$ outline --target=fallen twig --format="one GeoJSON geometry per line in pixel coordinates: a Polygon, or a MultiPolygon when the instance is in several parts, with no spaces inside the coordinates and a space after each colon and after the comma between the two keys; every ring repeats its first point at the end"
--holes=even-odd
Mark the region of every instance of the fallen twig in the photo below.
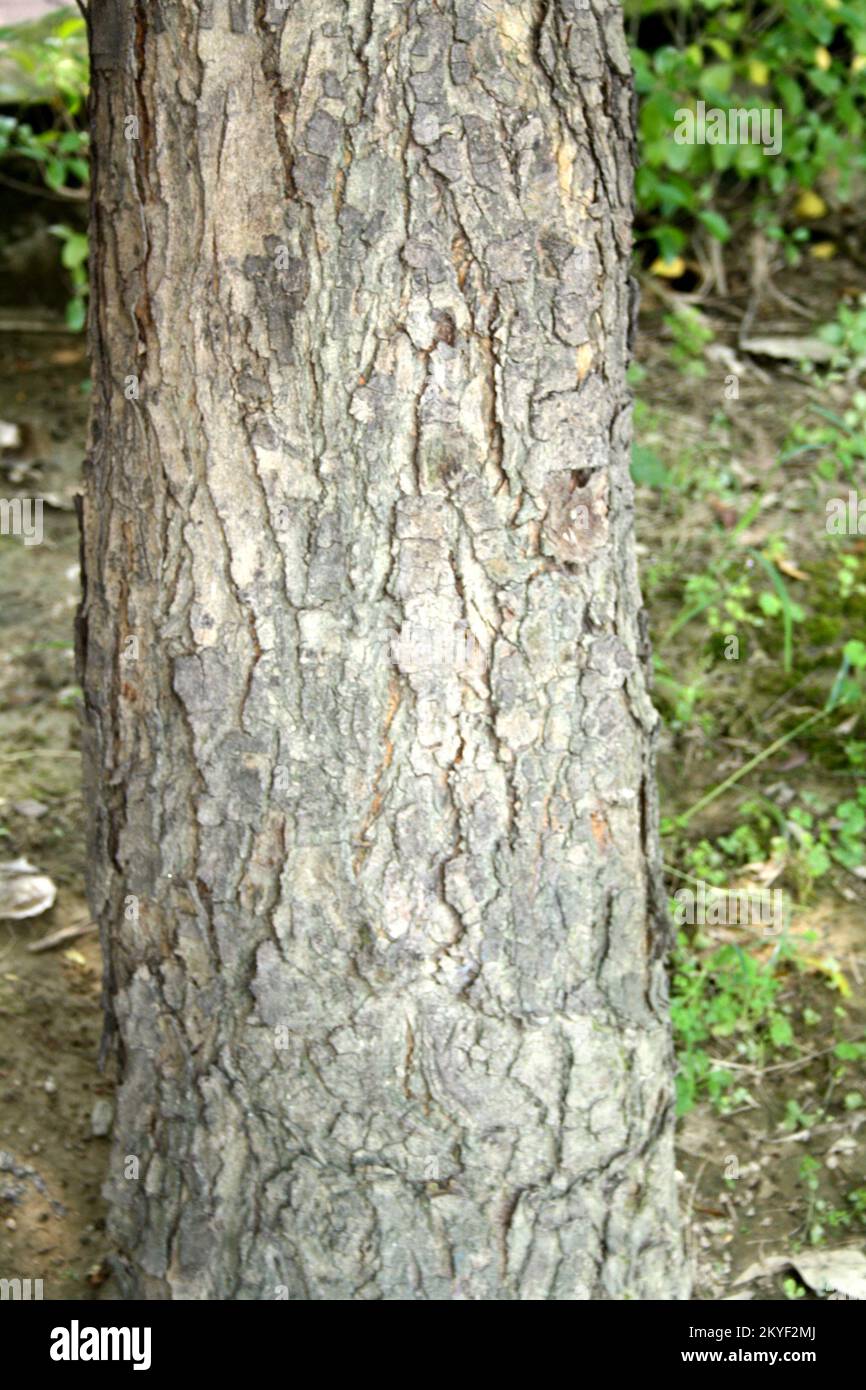
{"type": "Polygon", "coordinates": [[[91,922],[80,926],[71,926],[63,928],[36,942],[29,944],[26,949],[31,953],[39,953],[53,948],[68,941],[97,930],[97,924],[91,922]]]}

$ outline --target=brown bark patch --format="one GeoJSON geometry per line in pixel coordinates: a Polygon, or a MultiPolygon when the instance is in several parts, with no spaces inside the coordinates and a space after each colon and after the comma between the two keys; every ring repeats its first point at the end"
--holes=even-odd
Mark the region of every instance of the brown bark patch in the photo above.
{"type": "Polygon", "coordinates": [[[605,472],[586,470],[562,470],[551,475],[545,487],[544,494],[547,504],[543,528],[546,552],[564,563],[575,563],[584,559],[595,550],[605,544],[608,532],[608,480],[605,472]]]}

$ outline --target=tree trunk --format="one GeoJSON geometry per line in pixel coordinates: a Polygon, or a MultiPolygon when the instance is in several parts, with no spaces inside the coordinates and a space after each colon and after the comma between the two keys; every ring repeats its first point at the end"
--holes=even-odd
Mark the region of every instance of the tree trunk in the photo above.
{"type": "Polygon", "coordinates": [[[627,366],[633,95],[619,7],[604,0],[481,4],[478,0],[172,0],[171,4],[92,0],[94,405],[83,511],[86,588],[79,621],[91,830],[91,902],[102,927],[110,1021],[122,1073],[108,1190],[122,1296],[155,1299],[559,1300],[685,1297],[672,1150],[672,1073],[647,661],[634,553],[627,366]]]}

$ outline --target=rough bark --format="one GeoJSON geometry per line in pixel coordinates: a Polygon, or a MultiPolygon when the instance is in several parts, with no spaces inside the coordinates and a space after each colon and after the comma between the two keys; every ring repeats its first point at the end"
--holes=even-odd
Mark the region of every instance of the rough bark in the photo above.
{"type": "Polygon", "coordinates": [[[632,88],[618,5],[602,0],[480,4],[480,0],[92,1],[94,407],[83,504],[86,590],[79,621],[91,817],[91,893],[106,952],[106,987],[122,1076],[108,1189],[122,1293],[147,1298],[576,1300],[685,1297],[672,1156],[671,1054],[645,642],[633,546],[627,353],[632,165],[632,88]]]}

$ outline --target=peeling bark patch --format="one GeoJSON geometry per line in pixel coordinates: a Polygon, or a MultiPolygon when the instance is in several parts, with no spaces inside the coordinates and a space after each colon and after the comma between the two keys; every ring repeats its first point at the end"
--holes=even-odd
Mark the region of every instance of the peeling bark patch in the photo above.
{"type": "Polygon", "coordinates": [[[546,510],[543,531],[545,552],[566,564],[576,564],[607,543],[608,533],[608,478],[605,473],[582,470],[569,470],[553,474],[545,487],[546,510]]]}
{"type": "Polygon", "coordinates": [[[595,811],[591,813],[590,818],[593,836],[598,847],[603,850],[607,849],[610,843],[608,822],[603,813],[599,811],[595,811]]]}

